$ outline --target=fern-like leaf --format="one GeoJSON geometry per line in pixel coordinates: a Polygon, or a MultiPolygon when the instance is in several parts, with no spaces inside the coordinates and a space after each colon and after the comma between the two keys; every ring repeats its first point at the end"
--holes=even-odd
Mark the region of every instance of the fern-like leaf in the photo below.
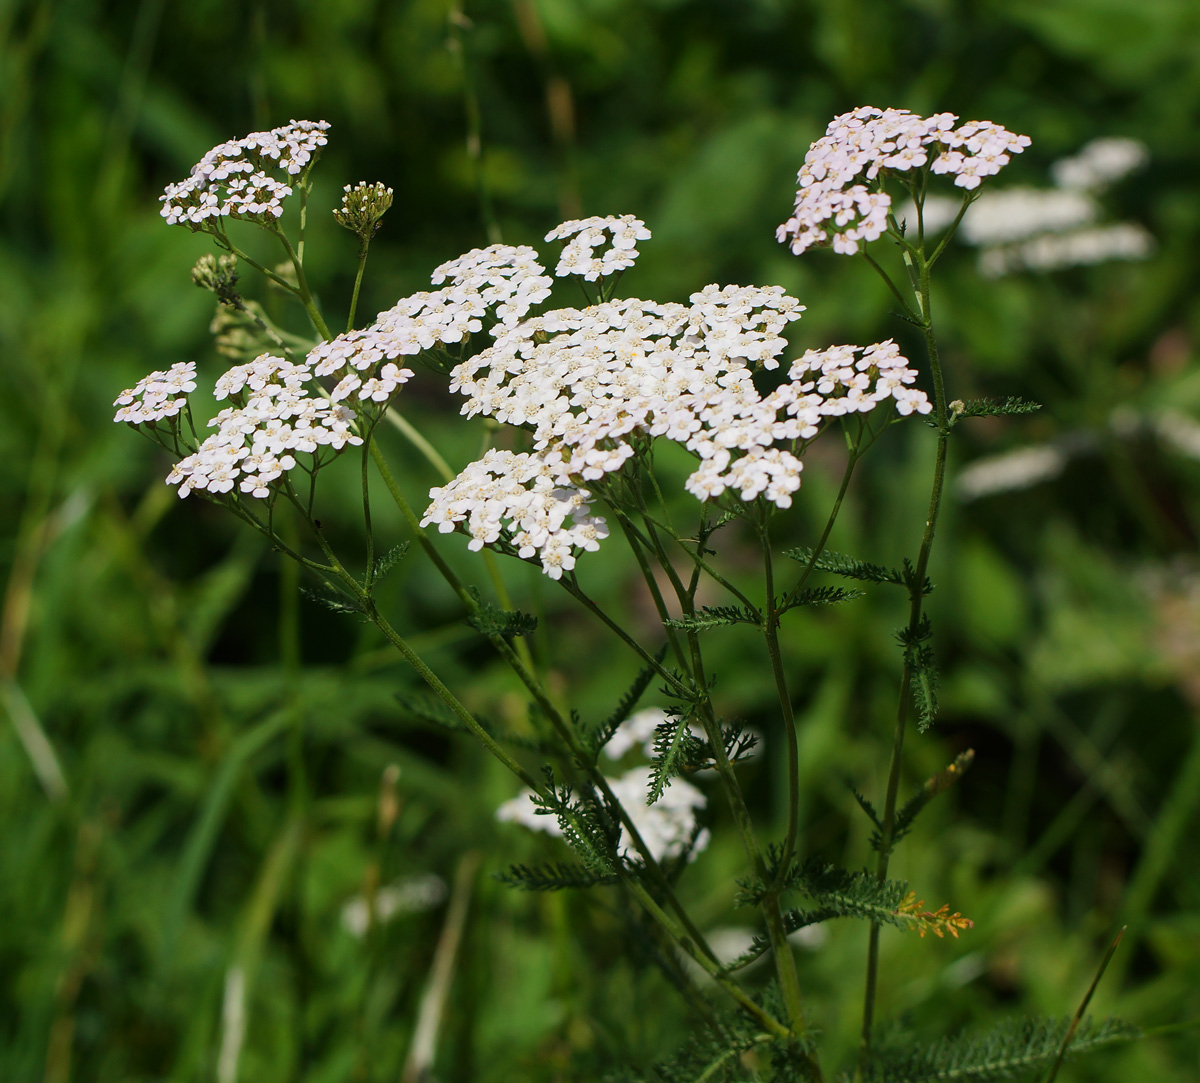
{"type": "Polygon", "coordinates": [[[669,717],[655,729],[654,753],[647,805],[653,804],[660,798],[670,779],[687,772],[689,764],[699,761],[700,741],[691,734],[688,715],[680,713],[669,717]]]}
{"type": "Polygon", "coordinates": [[[769,891],[768,885],[778,880],[783,891],[800,893],[810,898],[823,908],[843,908],[846,916],[876,916],[875,911],[892,911],[899,907],[908,890],[906,883],[899,881],[879,882],[873,874],[863,871],[857,873],[813,859],[800,864],[793,862],[781,877],[779,872],[780,848],[772,844],[768,852],[766,883],[755,878],[739,882],[740,890],[735,898],[738,905],[757,905],[769,891]]]}
{"type": "Polygon", "coordinates": [[[781,614],[791,609],[799,607],[836,604],[857,599],[865,596],[865,591],[857,588],[822,586],[823,587],[797,589],[784,594],[776,603],[777,612],[781,614]]]}
{"type": "Polygon", "coordinates": [[[959,401],[950,404],[950,421],[952,425],[965,418],[1032,414],[1043,408],[1041,404],[1014,396],[1010,396],[1002,401],[988,398],[959,401]]]}
{"type": "MultiPolygon", "coordinates": [[[[848,555],[824,549],[819,555],[813,565],[814,569],[861,581],[904,585],[905,581],[901,571],[857,559],[848,555]]],[[[799,547],[783,551],[784,555],[807,566],[812,560],[814,550],[810,547],[799,547]]]]}
{"type": "MultiPolygon", "coordinates": [[[[1057,1055],[1070,1024],[1069,1020],[1042,1017],[1006,1021],[983,1033],[943,1039],[928,1045],[902,1048],[885,1046],[877,1050],[868,1063],[865,1077],[868,1083],[941,1083],[945,1081],[963,1081],[977,1083],[1011,1079],[1049,1065],[1057,1055]]],[[[1100,1022],[1085,1021],[1077,1030],[1071,1044],[1069,1056],[1136,1039],[1141,1034],[1137,1027],[1117,1019],[1107,1019],[1100,1022]]]]}
{"type": "MultiPolygon", "coordinates": [[[[760,741],[760,735],[735,724],[721,727],[721,742],[725,757],[732,765],[748,760],[760,741]]],[[[698,771],[715,769],[717,762],[713,746],[705,734],[693,730],[690,734],[691,738],[684,762],[681,763],[681,774],[690,774],[698,771]]]]}
{"type": "Polygon", "coordinates": [[[882,830],[882,824],[876,811],[873,805],[862,793],[852,786],[850,786],[853,795],[860,807],[867,816],[878,831],[882,830]]]}
{"type": "MultiPolygon", "coordinates": [[[[953,762],[944,769],[929,778],[913,796],[905,804],[896,815],[893,833],[893,844],[909,833],[916,818],[933,797],[954,785],[971,766],[975,753],[969,749],[957,756],[953,762]]],[[[882,841],[878,831],[872,841],[873,846],[877,849],[882,841]]],[[[876,820],[876,825],[881,831],[881,826],[876,820]]]]}
{"type": "Polygon", "coordinates": [[[552,768],[543,767],[545,782],[544,792],[531,798],[539,813],[555,816],[566,842],[576,854],[589,872],[601,875],[616,875],[616,843],[619,833],[619,825],[603,806],[591,795],[575,797],[569,787],[557,787],[552,768]]]}
{"type": "Polygon", "coordinates": [[[761,625],[761,615],[757,610],[748,607],[728,606],[719,606],[711,607],[705,606],[692,617],[668,618],[663,621],[666,627],[688,631],[705,631],[713,628],[730,626],[736,624],[744,624],[761,625]]]}
{"type": "Polygon", "coordinates": [[[933,590],[933,585],[927,575],[918,585],[916,569],[910,559],[906,557],[903,561],[902,579],[911,596],[919,591],[923,595],[929,595],[933,590]]]}
{"type": "Polygon", "coordinates": [[[617,877],[612,874],[595,873],[578,864],[563,862],[555,862],[550,864],[532,867],[524,865],[511,865],[507,872],[494,874],[496,879],[518,889],[539,892],[586,888],[617,883],[617,877]]]}
{"type": "Polygon", "coordinates": [[[909,649],[908,658],[911,674],[911,689],[918,716],[918,732],[925,733],[932,725],[938,712],[938,673],[932,649],[926,646],[909,649]]]}
{"type": "Polygon", "coordinates": [[[505,610],[478,598],[478,592],[471,588],[478,602],[478,609],[467,617],[467,623],[482,634],[489,637],[497,636],[508,639],[518,636],[528,636],[535,631],[538,623],[536,616],[515,610],[505,610]]]}
{"type": "Polygon", "coordinates": [[[373,582],[377,583],[387,576],[404,557],[408,549],[408,542],[403,542],[394,546],[376,562],[373,577],[373,582]]]}
{"type": "Polygon", "coordinates": [[[605,1083],[680,1083],[741,1083],[746,1077],[741,1055],[753,1047],[778,1042],[773,1036],[766,1034],[749,1019],[729,1015],[698,1027],[691,1032],[681,1048],[672,1056],[655,1064],[650,1077],[630,1071],[607,1077],[605,1083]]]}
{"type": "Polygon", "coordinates": [[[324,592],[313,590],[303,586],[299,588],[302,595],[312,601],[317,603],[334,612],[341,613],[363,613],[362,606],[350,596],[330,591],[324,592]]]}

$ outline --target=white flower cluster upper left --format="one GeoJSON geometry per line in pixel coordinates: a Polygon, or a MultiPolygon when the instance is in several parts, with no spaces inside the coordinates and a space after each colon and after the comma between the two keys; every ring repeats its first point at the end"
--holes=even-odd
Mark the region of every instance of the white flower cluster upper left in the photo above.
{"type": "Polygon", "coordinates": [[[310,168],[320,150],[326,143],[327,121],[293,121],[287,125],[264,132],[256,132],[213,148],[192,169],[188,179],[168,186],[160,199],[162,203],[161,216],[170,224],[184,224],[195,230],[203,229],[206,221],[213,218],[228,217],[268,222],[279,218],[283,212],[282,201],[294,191],[291,182],[310,168]]]}

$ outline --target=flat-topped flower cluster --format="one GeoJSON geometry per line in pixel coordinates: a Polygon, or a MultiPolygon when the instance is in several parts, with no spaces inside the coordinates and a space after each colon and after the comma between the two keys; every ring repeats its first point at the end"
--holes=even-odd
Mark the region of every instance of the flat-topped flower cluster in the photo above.
{"type": "Polygon", "coordinates": [[[546,241],[561,240],[565,242],[561,256],[555,270],[556,276],[577,275],[590,282],[606,277],[632,266],[638,254],[636,248],[637,241],[651,238],[651,234],[642,221],[631,215],[625,215],[618,217],[596,217],[565,222],[544,236],[546,241]],[[606,238],[605,234],[611,234],[611,244],[606,238]]]}
{"type": "Polygon", "coordinates": [[[175,363],[168,371],[155,371],[145,377],[132,388],[123,391],[113,404],[120,407],[115,416],[114,420],[135,425],[150,424],[176,417],[187,405],[187,394],[196,388],[194,362],[175,363]]]}
{"type": "Polygon", "coordinates": [[[932,173],[953,175],[957,186],[971,191],[1009,162],[1011,154],[1019,153],[1031,143],[1027,136],[1015,134],[989,121],[970,121],[956,127],[957,115],[941,112],[925,119],[906,110],[864,107],[834,118],[823,137],[812,145],[799,172],[794,214],[776,230],[779,242],[787,242],[796,255],[815,245],[830,243],[839,254],[857,253],[860,243],[876,240],[887,231],[891,200],[882,183],[889,172],[903,173],[928,166],[932,173]]]}
{"type": "Polygon", "coordinates": [[[328,122],[293,121],[287,125],[264,132],[251,133],[242,139],[221,144],[211,150],[193,168],[186,180],[168,186],[160,200],[163,205],[159,214],[170,224],[185,224],[194,230],[202,229],[208,219],[227,217],[265,222],[277,220],[283,213],[282,201],[293,192],[291,181],[306,172],[327,140],[328,122]]]}
{"type": "Polygon", "coordinates": [[[754,384],[754,372],[779,368],[786,325],[799,318],[805,307],[778,287],[712,286],[692,295],[690,305],[624,299],[555,310],[494,331],[496,343],[455,367],[450,388],[466,396],[465,415],[482,415],[531,431],[532,454],[492,453],[445,486],[434,489],[422,523],[448,532],[462,525],[476,548],[507,536],[525,558],[537,554],[546,573],[555,579],[573,568],[575,548],[593,549],[606,532],[602,519],[590,514],[591,491],[582,487],[621,469],[648,441],[661,437],[685,446],[700,462],[685,487],[702,501],[733,491],[745,502],[761,496],[784,509],[800,485],[802,447],[817,436],[825,418],[868,412],[890,398],[901,415],[932,410],[924,393],[912,387],[917,375],[891,341],[866,347],[843,346],[808,352],[790,366],[786,380],[764,395],[754,384]]]}
{"type": "Polygon", "coordinates": [[[177,486],[181,498],[198,489],[217,494],[228,492],[237,484],[242,492],[263,499],[271,494],[270,484],[297,465],[295,453],[313,453],[323,446],[338,450],[349,444],[361,444],[361,438],[351,430],[356,417],[352,410],[310,395],[307,384],[311,378],[310,367],[265,354],[248,364],[233,367],[218,382],[213,397],[232,402],[209,423],[218,430],[174,466],[166,481],[177,486]]]}

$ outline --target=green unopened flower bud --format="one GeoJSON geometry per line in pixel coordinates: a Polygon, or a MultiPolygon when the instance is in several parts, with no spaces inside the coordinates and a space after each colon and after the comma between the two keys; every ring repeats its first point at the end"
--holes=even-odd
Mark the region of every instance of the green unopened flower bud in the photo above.
{"type": "Polygon", "coordinates": [[[332,213],[339,224],[359,236],[364,242],[370,240],[378,230],[383,216],[392,204],[393,190],[379,182],[369,184],[364,181],[353,187],[345,185],[341,208],[332,213]]]}
{"type": "Polygon", "coordinates": [[[237,258],[230,253],[216,257],[210,253],[200,258],[192,269],[191,277],[194,284],[214,293],[222,303],[228,304],[236,295],[235,287],[239,277],[237,269],[237,258]]]}

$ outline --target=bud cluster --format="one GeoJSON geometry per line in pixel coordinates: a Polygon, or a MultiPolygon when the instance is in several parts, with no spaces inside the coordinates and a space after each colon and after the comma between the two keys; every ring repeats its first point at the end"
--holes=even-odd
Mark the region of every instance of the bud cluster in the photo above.
{"type": "Polygon", "coordinates": [[[390,207],[393,200],[393,189],[378,182],[370,183],[361,180],[356,186],[345,185],[342,207],[333,211],[334,217],[339,224],[357,235],[365,242],[370,240],[378,230],[383,216],[390,207]]]}

